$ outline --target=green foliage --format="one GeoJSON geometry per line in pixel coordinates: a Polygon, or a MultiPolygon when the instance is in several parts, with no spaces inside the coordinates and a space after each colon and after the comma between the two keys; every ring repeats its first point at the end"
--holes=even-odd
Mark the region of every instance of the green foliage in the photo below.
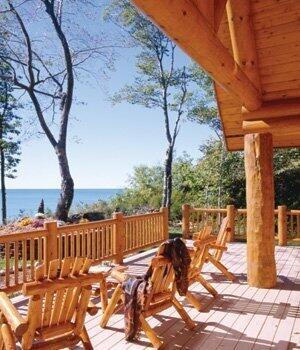
{"type": "Polygon", "coordinates": [[[163,175],[163,166],[155,166],[149,167],[142,165],[134,168],[133,174],[129,179],[129,188],[112,200],[111,204],[117,211],[121,211],[127,214],[147,212],[155,210],[160,208],[162,197],[163,175]]]}
{"type": "MultiPolygon", "coordinates": [[[[196,162],[186,154],[175,159],[173,169],[173,192],[171,214],[171,220],[179,220],[181,216],[181,206],[185,203],[201,207],[224,207],[228,204],[233,204],[238,208],[246,208],[244,159],[243,152],[225,152],[221,141],[211,140],[201,147],[202,157],[196,162]]],[[[150,167],[142,166],[134,168],[133,174],[129,180],[129,187],[114,199],[107,203],[96,203],[92,209],[108,213],[118,210],[127,214],[140,213],[160,209],[163,167],[158,165],[150,167]]],[[[275,191],[276,195],[275,202],[276,206],[283,204],[287,205],[289,209],[300,208],[300,149],[281,149],[274,152],[275,191]]],[[[87,209],[91,209],[90,205],[87,209]]]]}
{"type": "Polygon", "coordinates": [[[134,7],[130,2],[125,0],[121,1],[114,0],[107,8],[105,14],[105,18],[123,29],[127,35],[126,38],[129,42],[131,46],[138,48],[138,53],[136,56],[136,76],[133,83],[124,86],[119,92],[114,95],[112,99],[114,103],[124,101],[134,104],[139,104],[147,108],[160,108],[168,112],[172,111],[178,113],[179,109],[183,113],[182,108],[184,104],[187,110],[189,105],[192,102],[194,95],[191,91],[189,92],[184,91],[189,83],[194,81],[190,71],[184,66],[180,66],[176,65],[177,50],[176,45],[134,7]]]}
{"type": "Polygon", "coordinates": [[[291,149],[277,149],[274,154],[274,171],[275,193],[275,199],[277,205],[287,205],[288,208],[293,209],[299,209],[300,207],[300,148],[293,148],[291,149]]]}
{"type": "MultiPolygon", "coordinates": [[[[133,83],[125,85],[121,90],[114,95],[112,99],[115,104],[124,101],[133,104],[138,104],[144,107],[152,109],[156,108],[161,110],[164,124],[167,146],[163,175],[164,181],[162,188],[163,194],[162,202],[164,206],[171,207],[171,198],[178,195],[177,193],[172,194],[173,188],[173,178],[172,174],[173,168],[173,155],[176,139],[179,132],[182,119],[187,117],[202,123],[210,120],[211,126],[219,123],[215,121],[216,109],[213,99],[212,82],[206,75],[194,65],[188,66],[180,64],[178,58],[179,53],[176,45],[167,37],[148,19],[144,16],[127,0],[113,0],[105,12],[105,18],[114,23],[126,33],[126,38],[131,46],[135,46],[138,51],[136,58],[136,74],[133,83]],[[203,116],[202,121],[198,118],[201,112],[203,116]]],[[[153,202],[149,199],[148,204],[153,202]]]]}
{"type": "Polygon", "coordinates": [[[221,141],[222,135],[222,127],[220,118],[218,118],[218,113],[212,79],[196,64],[194,62],[189,68],[190,73],[193,78],[196,85],[203,95],[195,101],[193,106],[188,114],[188,119],[196,122],[200,124],[207,125],[213,130],[221,141]]]}
{"type": "Polygon", "coordinates": [[[11,74],[9,66],[5,63],[0,61],[0,152],[3,152],[4,158],[4,164],[0,164],[4,169],[5,176],[9,178],[15,178],[17,165],[20,161],[20,142],[17,137],[20,133],[20,128],[21,124],[20,119],[14,112],[20,107],[12,94],[13,90],[12,85],[7,79],[11,74]]]}

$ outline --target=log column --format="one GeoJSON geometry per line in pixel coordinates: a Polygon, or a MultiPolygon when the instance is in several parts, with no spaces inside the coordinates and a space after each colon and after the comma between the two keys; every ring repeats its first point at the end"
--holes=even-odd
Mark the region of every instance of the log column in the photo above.
{"type": "Polygon", "coordinates": [[[245,160],[246,182],[247,208],[247,246],[248,284],[251,286],[265,288],[273,288],[276,284],[275,242],[274,231],[274,190],[273,167],[273,148],[272,135],[268,133],[262,134],[251,134],[245,135],[245,160]]]}

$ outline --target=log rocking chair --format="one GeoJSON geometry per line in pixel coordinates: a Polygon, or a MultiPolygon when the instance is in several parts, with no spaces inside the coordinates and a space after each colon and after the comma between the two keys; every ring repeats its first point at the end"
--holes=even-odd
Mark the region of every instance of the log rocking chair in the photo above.
{"type": "MultiPolygon", "coordinates": [[[[152,259],[151,263],[152,269],[152,273],[150,277],[150,291],[146,296],[144,305],[140,315],[140,324],[142,329],[153,345],[156,349],[160,349],[163,345],[163,342],[162,342],[146,320],[149,316],[155,315],[168,308],[174,306],[181,317],[185,322],[187,326],[191,330],[195,328],[195,324],[184,309],[180,302],[176,299],[175,294],[176,290],[174,284],[175,273],[170,260],[161,255],[162,253],[160,250],[162,246],[159,246],[158,255],[152,259]]],[[[116,278],[120,283],[116,288],[102,318],[100,325],[105,328],[109,320],[119,303],[123,299],[122,282],[128,277],[124,274],[116,271],[112,273],[112,277],[116,278]]]]}
{"type": "Polygon", "coordinates": [[[93,260],[81,258],[65,258],[61,263],[61,269],[59,269],[59,260],[53,260],[50,262],[47,276],[45,276],[45,267],[42,265],[36,267],[35,277],[35,281],[24,284],[22,289],[23,295],[29,297],[27,316],[23,317],[15,307],[4,292],[0,292],[0,318],[1,323],[0,334],[0,349],[11,350],[17,349],[18,342],[23,350],[36,349],[50,349],[52,350],[75,346],[80,341],[83,343],[84,349],[93,349],[84,324],[85,317],[88,310],[90,298],[92,290],[92,284],[97,283],[104,278],[102,273],[88,273],[93,260]]]}

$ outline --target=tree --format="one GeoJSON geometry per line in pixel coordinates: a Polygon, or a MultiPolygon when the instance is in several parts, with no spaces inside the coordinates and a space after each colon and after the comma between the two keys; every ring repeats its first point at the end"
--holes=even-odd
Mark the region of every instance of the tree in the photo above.
{"type": "Polygon", "coordinates": [[[0,25],[0,33],[3,37],[3,42],[0,47],[0,57],[11,69],[11,80],[14,86],[29,97],[39,124],[54,150],[57,157],[61,178],[61,188],[60,197],[56,211],[56,218],[66,220],[72,203],[74,192],[74,183],[71,175],[67,153],[67,136],[71,110],[74,100],[74,89],[76,80],[83,75],[91,75],[95,72],[90,70],[92,60],[98,59],[104,63],[106,67],[111,66],[111,45],[106,44],[104,35],[100,32],[93,33],[90,28],[82,18],[91,18],[96,12],[92,1],[86,0],[45,0],[29,1],[5,0],[0,6],[0,10],[2,14],[0,25]],[[58,129],[56,137],[54,129],[58,129]]]}
{"type": "Polygon", "coordinates": [[[10,73],[10,69],[8,65],[0,61],[0,162],[1,170],[0,168],[1,186],[2,208],[2,220],[3,224],[7,224],[7,210],[6,187],[6,183],[5,178],[15,178],[16,168],[20,160],[20,141],[16,138],[20,132],[20,118],[15,113],[15,111],[18,107],[16,100],[12,94],[13,90],[11,83],[7,82],[4,78],[10,73]]]}
{"type": "Polygon", "coordinates": [[[133,83],[124,87],[113,98],[114,103],[126,101],[132,104],[138,104],[148,108],[161,110],[164,122],[164,128],[167,144],[165,156],[164,166],[162,206],[170,208],[172,195],[172,172],[174,148],[180,127],[180,123],[183,117],[188,114],[193,102],[197,99],[196,94],[192,88],[193,78],[187,66],[175,64],[178,53],[176,45],[170,40],[150,21],[140,13],[127,0],[119,1],[114,0],[107,10],[106,18],[125,30],[127,37],[138,52],[136,56],[136,76],[133,83]]]}
{"type": "Polygon", "coordinates": [[[200,124],[209,126],[214,132],[220,142],[221,149],[220,158],[218,166],[218,207],[222,207],[222,197],[221,193],[223,189],[223,175],[224,161],[226,157],[226,152],[223,135],[222,134],[222,126],[221,121],[218,115],[218,111],[212,79],[205,73],[205,71],[196,64],[193,64],[190,68],[196,84],[203,93],[202,98],[198,99],[193,108],[189,112],[188,119],[195,121],[200,124]]]}
{"type": "Polygon", "coordinates": [[[213,80],[208,76],[204,70],[194,63],[189,68],[192,76],[197,87],[202,93],[201,98],[197,100],[193,106],[189,111],[188,115],[188,119],[196,122],[200,124],[209,126],[214,132],[217,137],[220,141],[223,141],[221,120],[218,115],[218,112],[215,95],[213,84],[213,80]]]}

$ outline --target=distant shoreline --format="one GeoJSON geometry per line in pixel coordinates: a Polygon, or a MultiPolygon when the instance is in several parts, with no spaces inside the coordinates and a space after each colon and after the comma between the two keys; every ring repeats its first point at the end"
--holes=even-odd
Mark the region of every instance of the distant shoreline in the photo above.
{"type": "MultiPolygon", "coordinates": [[[[44,201],[46,210],[54,211],[59,197],[60,189],[44,189],[36,188],[34,189],[7,189],[7,199],[8,219],[14,219],[25,216],[31,216],[35,214],[42,198],[44,201]]],[[[81,188],[75,188],[72,209],[87,204],[92,204],[100,200],[107,201],[124,191],[124,188],[89,188],[85,189],[81,188]]],[[[1,199],[0,201],[2,206],[1,199]]]]}

